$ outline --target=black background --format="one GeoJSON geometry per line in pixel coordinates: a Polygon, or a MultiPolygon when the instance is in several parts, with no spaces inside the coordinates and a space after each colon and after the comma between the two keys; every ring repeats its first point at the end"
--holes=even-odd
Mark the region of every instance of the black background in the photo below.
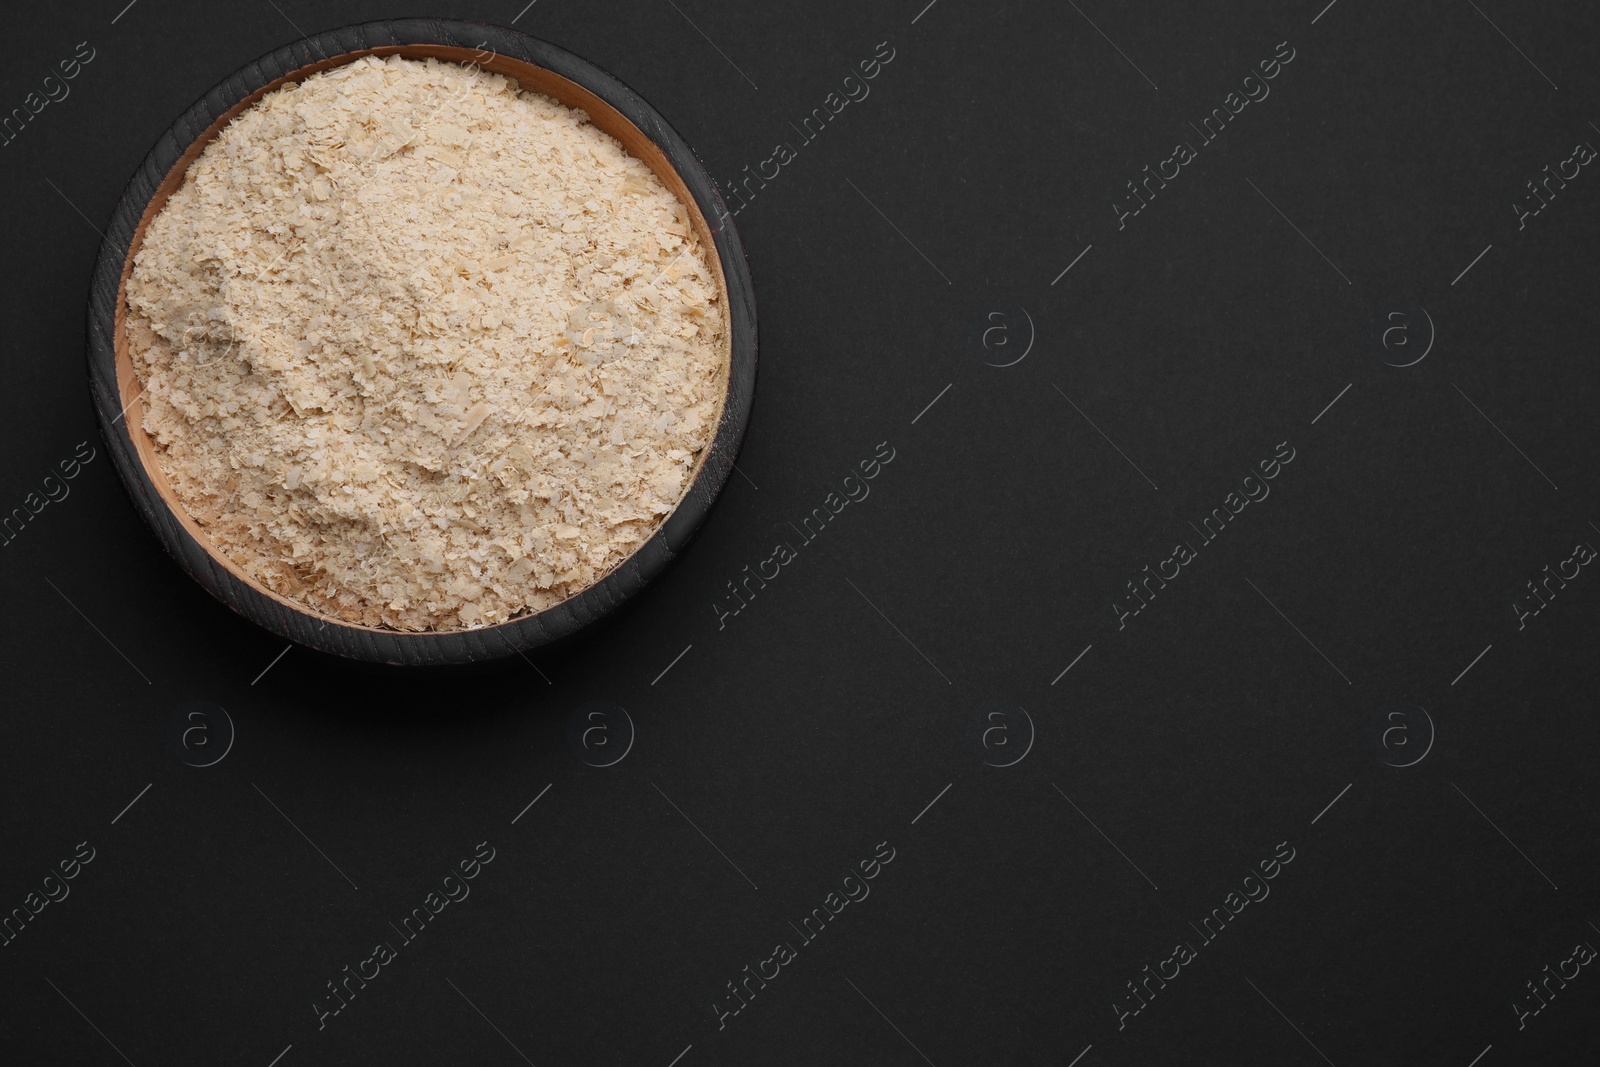
{"type": "Polygon", "coordinates": [[[321,659],[253,629],[181,575],[134,514],[96,437],[82,362],[85,289],[102,227],[127,178],[171,119],[227,73],[304,32],[418,12],[372,3],[116,1],[10,10],[0,112],[9,112],[84,40],[96,56],[1,154],[6,378],[0,508],[9,513],[86,439],[97,458],[0,553],[6,719],[0,742],[0,909],[9,914],[85,839],[96,858],[0,952],[0,1047],[23,1063],[300,1063],[953,1064],[1539,1064],[1593,1059],[1598,977],[1588,967],[1520,1030],[1513,1002],[1597,930],[1595,575],[1587,568],[1520,631],[1512,601],[1596,531],[1594,247],[1600,180],[1588,167],[1521,230],[1513,206],[1540,171],[1599,141],[1592,5],[1348,0],[1174,5],[926,2],[749,6],[712,0],[436,4],[427,13],[516,25],[607,67],[667,115],[724,183],[755,165],[884,41],[895,59],[737,218],[756,279],[763,349],[755,412],[736,476],[687,556],[632,605],[575,648],[494,671],[413,677],[321,659]],[[397,960],[319,1031],[314,1003],[482,840],[497,857],[397,960]],[[1112,603],[1284,441],[1296,452],[1271,487],[1121,630],[1112,603]],[[720,630],[713,603],[883,441],[896,457],[799,557],[720,630]],[[1117,1001],[1281,842],[1296,851],[1271,888],[1119,1031],[1117,1001]],[[589,767],[567,741],[568,714],[590,699],[625,707],[638,735],[615,766],[589,767]],[[193,699],[225,706],[238,733],[221,763],[193,768],[168,741],[173,713],[193,699]],[[1038,735],[1020,763],[988,766],[971,740],[973,715],[993,700],[1027,709],[1038,735]],[[810,946],[790,928],[885,840],[896,857],[810,946]],[[1285,40],[1296,56],[1211,145],[1189,130],[1285,40]],[[1112,202],[1181,139],[1200,155],[1120,231],[1112,202]],[[784,940],[799,956],[720,1031],[714,1001],[784,940]],[[1373,742],[1373,712],[1395,701],[1428,709],[1433,745],[1415,717],[1403,747],[1373,742]],[[972,327],[1000,307],[1010,343],[1034,342],[1015,366],[987,366],[972,327]],[[1374,321],[1402,321],[1418,346],[1429,330],[1429,356],[1409,368],[1375,341],[1374,321]]]}

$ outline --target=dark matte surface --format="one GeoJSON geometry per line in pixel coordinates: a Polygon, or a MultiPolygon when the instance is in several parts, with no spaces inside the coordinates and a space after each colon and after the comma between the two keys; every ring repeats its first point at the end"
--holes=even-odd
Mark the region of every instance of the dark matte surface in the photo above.
{"type": "Polygon", "coordinates": [[[756,323],[752,284],[743,247],[713,178],[682,139],[647,102],[615,78],[560,47],[513,30],[471,22],[433,18],[390,20],[343,27],[293,42],[246,64],[186,110],[141,164],[115,208],[95,264],[87,325],[89,374],[102,439],[137,508],[182,568],[228,607],[275,634],[315,650],[372,663],[409,666],[462,665],[527,653],[571,639],[637,594],[685,549],[726,483],[748,423],[756,375],[756,323]],[[404,633],[343,624],[270,595],[248,582],[187,527],[155,483],[136,444],[137,428],[127,411],[139,401],[124,394],[118,374],[118,330],[128,264],[148,218],[161,209],[188,166],[232,116],[284,83],[369,55],[403,54],[420,60],[439,47],[446,58],[512,74],[535,67],[552,72],[594,94],[657,147],[706,222],[724,283],[730,368],[716,431],[678,506],[644,544],[593,585],[542,611],[470,632],[404,633]]]}
{"type": "MultiPolygon", "coordinates": [[[[1519,230],[1524,183],[1599,138],[1592,5],[1491,2],[1175,5],[1000,3],[740,5],[691,0],[608,5],[539,0],[516,24],[613,70],[667,116],[725,183],[736,180],[886,40],[895,58],[739,215],[764,319],[761,400],[735,477],[688,555],[588,641],[548,661],[473,677],[401,678],[292,652],[216,603],[165,558],[99,454],[0,553],[6,632],[1,908],[18,907],[83,840],[95,857],[0,953],[0,1045],[18,1062],[621,1064],[1050,1064],[1540,1065],[1594,1060],[1600,977],[1587,965],[1538,1014],[1527,984],[1599,938],[1595,700],[1598,576],[1588,566],[1520,629],[1513,603],[1596,532],[1595,177],[1588,166],[1519,230]],[[1122,230],[1111,204],[1283,40],[1296,58],[1122,230]],[[1296,458],[1123,629],[1112,604],[1285,441],[1296,458]],[[870,486],[720,630],[715,604],[883,441],[895,451],[870,486]],[[411,945],[390,929],[483,840],[496,857],[411,945]],[[988,367],[969,341],[986,311],[1021,307],[1037,334],[1022,362],[988,367]],[[811,945],[792,929],[883,841],[896,857],[811,945]],[[1210,945],[1192,929],[1283,841],[1295,857],[1210,945]],[[323,1030],[312,1005],[387,938],[399,953],[323,1030]],[[714,1004],[786,940],[798,955],[720,1031],[714,1004]],[[1136,1017],[1127,986],[1183,939],[1198,953],[1136,1017]],[[991,763],[1023,751],[1021,715],[983,720],[993,701],[1025,708],[1038,733],[1020,763],[986,766],[971,738],[988,722],[991,763]],[[222,721],[189,701],[225,706],[237,733],[218,763],[222,721]],[[1412,310],[1386,351],[1373,326],[1412,310]]],[[[405,13],[374,3],[140,3],[13,11],[0,105],[14,107],[86,38],[96,58],[3,149],[8,347],[0,507],[20,506],[94,429],[82,359],[84,298],[98,235],[129,174],[173,116],[240,63],[305,31],[405,13]]],[[[517,4],[440,4],[436,13],[510,23],[517,4]]],[[[1010,363],[1028,327],[1013,309],[987,358],[1010,363]]]]}

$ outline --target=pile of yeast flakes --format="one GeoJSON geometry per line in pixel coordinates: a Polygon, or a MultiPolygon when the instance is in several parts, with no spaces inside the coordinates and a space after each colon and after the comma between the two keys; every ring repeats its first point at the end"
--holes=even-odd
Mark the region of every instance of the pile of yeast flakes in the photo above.
{"type": "Polygon", "coordinates": [[[680,202],[644,164],[578,112],[484,71],[449,63],[368,57],[278,89],[236,117],[204,151],[146,233],[127,285],[127,340],[145,398],[127,417],[141,417],[177,496],[221,552],[269,589],[343,621],[408,631],[477,628],[547,607],[587,587],[635,551],[676,505],[714,432],[727,375],[727,327],[718,282],[680,202]]]}

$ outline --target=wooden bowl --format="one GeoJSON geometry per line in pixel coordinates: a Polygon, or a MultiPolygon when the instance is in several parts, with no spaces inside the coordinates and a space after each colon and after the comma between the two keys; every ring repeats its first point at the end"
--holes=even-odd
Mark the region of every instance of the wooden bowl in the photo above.
{"type": "Polygon", "coordinates": [[[93,401],[111,458],[139,511],[183,569],[224,604],[280,637],[326,652],[363,661],[420,666],[476,662],[532,650],[578,633],[636,594],[684,550],[726,482],[746,428],[753,400],[757,357],[757,331],[752,286],[742,245],[714,181],[686,143],[654,109],[615,77],[561,48],[506,28],[452,20],[409,19],[350,26],[302,39],[251,63],[208,92],[163,135],[130,181],[110,220],[93,275],[88,310],[88,360],[93,401]],[[614,136],[684,202],[703,247],[717,251],[713,261],[727,310],[728,385],[712,442],[703,452],[681,501],[640,548],[588,588],[553,606],[495,626],[451,631],[407,632],[349,624],[270,591],[214,548],[204,530],[182,507],[156,460],[153,441],[126,413],[142,391],[131,363],[125,331],[125,286],[146,227],[181,183],[190,164],[233,117],[279,86],[363,57],[397,55],[474,64],[587,113],[594,126],[614,136]]]}

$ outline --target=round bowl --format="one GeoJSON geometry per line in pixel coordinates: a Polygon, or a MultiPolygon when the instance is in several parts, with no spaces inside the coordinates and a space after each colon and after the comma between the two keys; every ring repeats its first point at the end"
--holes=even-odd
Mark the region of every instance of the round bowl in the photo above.
{"type": "Polygon", "coordinates": [[[559,47],[509,29],[457,20],[409,19],[362,24],[321,33],[285,46],[239,70],[197,101],[160,139],[131,180],[110,220],[93,275],[88,308],[88,360],[93,401],[109,453],[138,510],[183,569],[229,608],[287,640],[340,656],[371,662],[419,666],[480,662],[538,648],[579,633],[632,597],[679,555],[705,518],[731,472],[753,403],[757,357],[757,327],[751,280],[742,245],[714,181],[687,144],[652,107],[615,77],[559,47]],[[634,553],[586,589],[550,607],[494,626],[457,630],[406,632],[345,623],[270,591],[217,551],[200,525],[186,513],[159,466],[152,440],[127,414],[141,392],[125,340],[125,286],[146,227],[181,183],[190,164],[234,116],[286,82],[364,57],[397,55],[473,64],[587,113],[593,126],[613,136],[683,201],[703,247],[712,248],[727,312],[727,389],[711,443],[703,451],[679,504],[634,553]]]}

